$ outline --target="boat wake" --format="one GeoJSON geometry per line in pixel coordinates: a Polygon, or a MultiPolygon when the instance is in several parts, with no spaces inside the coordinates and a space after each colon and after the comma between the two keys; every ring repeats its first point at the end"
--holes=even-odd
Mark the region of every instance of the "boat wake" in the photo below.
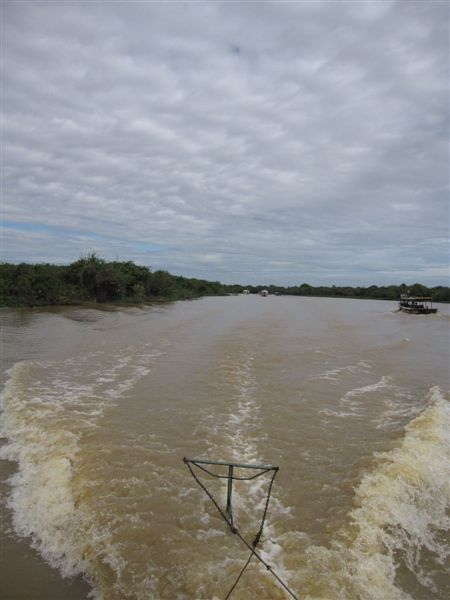
{"type": "MultiPolygon", "coordinates": [[[[348,600],[352,599],[379,600],[414,600],[419,589],[422,597],[438,600],[449,597],[444,575],[450,554],[448,539],[450,528],[450,490],[448,476],[450,469],[450,404],[438,387],[432,387],[422,405],[422,410],[408,408],[406,414],[414,417],[406,427],[404,435],[393,450],[375,455],[371,469],[364,474],[355,488],[352,508],[326,545],[321,545],[295,526],[291,508],[283,505],[275,487],[261,553],[302,600],[348,600]]],[[[235,405],[230,404],[230,416],[224,428],[227,442],[222,447],[227,459],[266,462],[268,457],[261,456],[263,424],[258,403],[258,386],[252,375],[252,358],[249,354],[244,361],[236,361],[228,374],[236,383],[235,405]]],[[[263,569],[255,565],[254,570],[233,594],[242,599],[249,597],[257,587],[261,596],[274,599],[287,597],[263,569]]],[[[237,493],[238,522],[255,522],[256,510],[264,495],[256,483],[237,493]]],[[[385,395],[399,396],[399,391],[386,376],[374,384],[352,390],[343,399],[344,403],[357,402],[361,396],[382,390],[385,395]]],[[[222,576],[231,581],[246,555],[238,549],[231,549],[227,550],[234,555],[219,563],[222,576]]],[[[217,457],[218,450],[217,439],[213,436],[209,439],[211,456],[217,457]]],[[[387,408],[397,414],[402,403],[396,398],[387,408]]],[[[207,538],[207,529],[212,523],[207,516],[204,520],[203,540],[207,538]]],[[[204,516],[214,510],[206,500],[202,508],[204,516]]],[[[212,580],[217,579],[217,566],[208,570],[212,580]]],[[[226,498],[226,489],[223,485],[221,497],[226,498]]]]}
{"type": "MultiPolygon", "coordinates": [[[[221,377],[230,392],[225,414],[215,411],[206,416],[200,430],[205,431],[205,423],[209,434],[206,441],[208,457],[240,463],[261,464],[267,463],[267,456],[262,456],[260,449],[264,447],[267,437],[264,430],[258,398],[258,383],[254,373],[255,355],[250,351],[243,351],[239,354],[227,357],[220,366],[221,377]]],[[[234,523],[244,538],[251,543],[258,530],[264,510],[271,476],[259,477],[251,481],[235,481],[233,485],[233,507],[234,523]]],[[[270,502],[268,517],[258,551],[263,560],[274,566],[275,571],[284,579],[288,580],[290,575],[283,566],[283,550],[276,540],[277,533],[276,520],[289,518],[291,509],[283,505],[276,492],[272,491],[270,502]]],[[[211,564],[208,571],[212,580],[217,579],[220,572],[221,587],[231,586],[249,555],[249,551],[236,538],[228,538],[228,548],[216,565],[211,564]]],[[[244,598],[258,590],[261,598],[270,591],[270,598],[284,598],[284,593],[265,568],[255,561],[252,569],[258,569],[258,575],[253,574],[250,586],[240,584],[233,593],[233,597],[244,598]]],[[[202,526],[198,535],[206,541],[211,537],[225,538],[227,527],[223,522],[211,533],[211,516],[215,510],[209,498],[202,498],[201,517],[202,526]]],[[[214,497],[222,499],[222,505],[227,495],[227,485],[225,480],[215,485],[209,480],[214,497]]],[[[249,473],[240,472],[240,477],[249,473]]],[[[203,585],[198,582],[199,590],[203,585]]]]}
{"type": "MultiPolygon", "coordinates": [[[[17,471],[9,480],[11,490],[7,503],[12,512],[12,521],[15,533],[20,537],[30,537],[31,544],[51,566],[58,569],[65,578],[82,575],[94,586],[97,576],[95,555],[108,555],[107,561],[117,569],[123,561],[111,541],[110,528],[98,525],[94,520],[94,513],[86,499],[91,498],[95,481],[86,479],[94,466],[101,466],[108,448],[90,448],[88,442],[102,429],[105,416],[151,369],[164,352],[146,343],[137,354],[123,349],[119,352],[98,352],[62,361],[34,361],[18,363],[11,369],[2,394],[2,436],[6,441],[1,450],[1,458],[17,462],[17,471]]],[[[96,503],[101,504],[101,495],[96,503]]]]}
{"type": "MultiPolygon", "coordinates": [[[[10,506],[16,535],[27,537],[46,560],[65,576],[84,575],[93,586],[93,597],[102,600],[143,600],[149,597],[182,600],[221,597],[233,583],[250,553],[228,530],[209,499],[195,485],[174,454],[174,441],[149,434],[121,431],[115,440],[113,422],[108,420],[109,407],[119,404],[165,353],[149,344],[135,352],[105,353],[65,361],[20,363],[13,368],[3,394],[3,432],[7,440],[2,452],[4,458],[18,462],[18,470],[11,480],[10,506]],[[111,446],[105,447],[95,436],[107,429],[111,446]]],[[[418,597],[439,600],[450,596],[448,586],[450,486],[450,403],[439,388],[433,387],[392,451],[376,455],[372,465],[355,486],[354,505],[323,544],[305,533],[295,519],[295,511],[282,500],[287,497],[275,482],[260,546],[261,555],[302,600],[411,600],[418,597]]],[[[222,400],[201,417],[191,439],[201,442],[205,457],[245,463],[277,463],[263,451],[269,442],[263,402],[273,402],[262,388],[255,352],[245,346],[219,361],[217,378],[222,400]]],[[[250,543],[259,527],[269,483],[260,478],[235,483],[233,506],[235,524],[250,543]]],[[[254,560],[232,596],[237,600],[258,597],[276,600],[287,596],[268,572],[254,560]]],[[[361,397],[382,392],[385,396],[399,393],[387,377],[369,385],[355,388],[341,397],[341,408],[359,409],[361,397]]],[[[218,482],[212,492],[225,503],[226,483],[218,482]]],[[[399,398],[386,408],[396,414],[406,398],[399,398]]]]}
{"type": "Polygon", "coordinates": [[[355,492],[354,508],[347,517],[346,522],[326,547],[314,545],[304,536],[293,533],[286,536],[286,548],[291,550],[299,560],[292,560],[291,567],[295,573],[294,582],[308,600],[331,598],[346,600],[350,598],[364,598],[368,600],[412,600],[418,588],[422,590],[422,597],[439,600],[449,596],[443,576],[450,554],[448,539],[450,528],[450,490],[448,474],[450,470],[450,404],[437,387],[430,390],[426,409],[406,427],[405,434],[398,446],[389,452],[378,455],[375,467],[364,475],[355,492]]]}

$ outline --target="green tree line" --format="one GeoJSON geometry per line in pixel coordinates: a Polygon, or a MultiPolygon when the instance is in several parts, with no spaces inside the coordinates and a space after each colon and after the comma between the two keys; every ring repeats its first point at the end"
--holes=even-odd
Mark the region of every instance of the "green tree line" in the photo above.
{"type": "Polygon", "coordinates": [[[298,286],[293,286],[287,287],[270,285],[266,286],[246,286],[250,293],[258,293],[263,289],[267,289],[270,294],[294,295],[303,296],[326,297],[337,297],[365,299],[398,300],[402,294],[408,294],[412,296],[431,296],[434,302],[450,302],[450,288],[442,286],[427,287],[419,283],[408,285],[404,283],[399,285],[379,286],[373,285],[368,287],[334,286],[314,286],[304,283],[298,286]]]}
{"type": "Polygon", "coordinates": [[[187,278],[172,275],[166,271],[160,270],[153,272],[147,267],[137,265],[132,262],[106,261],[92,253],[67,266],[50,264],[0,264],[0,306],[26,306],[67,305],[91,302],[110,302],[141,303],[160,299],[165,300],[187,299],[207,295],[220,295],[228,293],[227,287],[218,282],[187,278]]]}
{"type": "Polygon", "coordinates": [[[418,283],[408,286],[404,283],[400,285],[360,287],[340,286],[322,286],[314,287],[304,283],[298,286],[285,287],[272,285],[262,286],[225,285],[217,281],[213,282],[173,275],[163,270],[153,271],[147,267],[137,265],[131,261],[123,262],[116,261],[108,262],[91,253],[69,265],[39,264],[0,264],[0,306],[36,306],[74,304],[90,302],[111,302],[140,303],[158,300],[171,300],[195,298],[201,296],[235,294],[247,289],[252,293],[257,293],[266,288],[271,294],[378,299],[396,300],[403,294],[430,296],[437,302],[450,302],[450,288],[441,286],[430,288],[418,283]]]}

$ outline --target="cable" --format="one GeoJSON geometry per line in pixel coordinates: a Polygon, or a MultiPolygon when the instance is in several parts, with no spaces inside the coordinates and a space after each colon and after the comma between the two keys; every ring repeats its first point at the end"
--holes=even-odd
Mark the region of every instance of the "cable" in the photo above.
{"type": "MultiPolygon", "coordinates": [[[[246,563],[242,569],[233,585],[224,600],[228,600],[249,564],[254,555],[277,580],[280,584],[294,600],[300,600],[289,588],[273,569],[258,553],[255,549],[259,542],[263,529],[266,517],[273,484],[276,475],[278,471],[278,467],[274,467],[264,470],[256,476],[253,476],[247,479],[253,479],[258,476],[262,475],[270,470],[274,471],[269,487],[264,511],[261,524],[258,532],[251,546],[242,536],[231,521],[220,507],[212,495],[206,487],[200,480],[194,472],[190,463],[214,477],[224,478],[222,476],[212,473],[199,465],[194,461],[190,461],[186,458],[182,458],[194,479],[214,504],[218,511],[229,527],[232,533],[236,534],[245,545],[249,549],[251,553],[246,563]]],[[[242,479],[236,477],[232,479],[242,479]]],[[[245,480],[248,478],[241,478],[245,480]]]]}

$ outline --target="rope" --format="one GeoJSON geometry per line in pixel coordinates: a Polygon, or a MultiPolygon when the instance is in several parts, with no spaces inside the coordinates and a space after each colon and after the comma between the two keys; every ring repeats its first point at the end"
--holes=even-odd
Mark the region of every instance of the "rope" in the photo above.
{"type": "Polygon", "coordinates": [[[247,568],[253,556],[253,552],[251,552],[245,564],[234,583],[230,589],[224,600],[228,600],[236,587],[244,572],[247,568]]]}
{"type": "MultiPolygon", "coordinates": [[[[238,537],[250,551],[251,553],[246,563],[242,569],[233,585],[224,600],[227,600],[237,585],[253,556],[255,556],[277,580],[289,595],[295,600],[299,600],[297,596],[293,593],[279,576],[267,562],[262,557],[255,549],[260,540],[266,517],[272,488],[275,477],[278,471],[278,467],[274,467],[261,472],[257,476],[262,475],[270,470],[275,470],[270,483],[261,525],[252,545],[246,541],[228,518],[204,484],[202,483],[193,470],[189,461],[185,458],[182,458],[194,479],[203,490],[213,503],[222,517],[228,525],[231,531],[238,536],[238,537]]],[[[210,472],[193,461],[191,463],[206,472],[210,472]]],[[[215,477],[222,477],[213,473],[208,473],[215,477]]],[[[254,479],[256,476],[253,476],[247,479],[254,479]]]]}
{"type": "Polygon", "coordinates": [[[265,522],[267,514],[269,502],[270,500],[271,492],[275,477],[278,471],[278,468],[275,468],[269,486],[265,506],[261,523],[260,528],[254,539],[253,544],[253,548],[257,548],[256,547],[260,540],[265,522]]]}

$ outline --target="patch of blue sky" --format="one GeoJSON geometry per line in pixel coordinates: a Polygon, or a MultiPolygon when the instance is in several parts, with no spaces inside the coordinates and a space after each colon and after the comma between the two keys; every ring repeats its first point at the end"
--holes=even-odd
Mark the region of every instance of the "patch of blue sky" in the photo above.
{"type": "Polygon", "coordinates": [[[91,231],[52,226],[40,223],[9,221],[3,221],[1,226],[5,229],[9,229],[37,233],[47,233],[62,238],[70,238],[76,236],[85,237],[95,241],[119,242],[140,251],[149,252],[161,252],[167,249],[165,246],[144,241],[101,235],[91,231]]]}
{"type": "Polygon", "coordinates": [[[153,244],[145,242],[137,241],[127,241],[128,244],[137,250],[139,250],[147,252],[161,252],[167,250],[167,247],[161,245],[153,244]]]}

